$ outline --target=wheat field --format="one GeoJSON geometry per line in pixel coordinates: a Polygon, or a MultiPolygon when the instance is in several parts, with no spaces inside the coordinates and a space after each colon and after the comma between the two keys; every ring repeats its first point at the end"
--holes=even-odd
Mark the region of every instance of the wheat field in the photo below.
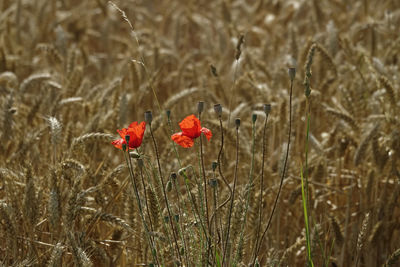
{"type": "Polygon", "coordinates": [[[321,1],[291,0],[219,0],[215,1],[75,0],[0,0],[0,260],[1,266],[322,266],[400,266],[400,81],[400,0],[321,1]],[[130,123],[146,121],[139,127],[130,123]]]}

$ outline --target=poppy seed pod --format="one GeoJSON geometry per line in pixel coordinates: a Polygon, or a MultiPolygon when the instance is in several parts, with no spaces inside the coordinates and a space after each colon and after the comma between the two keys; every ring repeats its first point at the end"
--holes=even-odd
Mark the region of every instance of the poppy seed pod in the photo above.
{"type": "Polygon", "coordinates": [[[152,117],[152,112],[150,111],[146,111],[144,114],[145,118],[145,122],[149,124],[149,126],[152,122],[153,116],[152,117]]]}
{"type": "Polygon", "coordinates": [[[129,143],[130,139],[130,135],[126,135],[125,138],[126,143],[129,143]]]}
{"type": "Polygon", "coordinates": [[[293,82],[294,78],[295,80],[296,72],[296,68],[289,68],[288,71],[289,76],[291,81],[293,82]]]}
{"type": "Polygon", "coordinates": [[[215,171],[218,165],[218,163],[214,161],[213,163],[212,161],[212,170],[215,171]]]}
{"type": "Polygon", "coordinates": [[[169,120],[170,118],[171,111],[170,110],[166,110],[167,119],[169,120]]]}
{"type": "Polygon", "coordinates": [[[239,129],[241,121],[238,117],[237,119],[235,119],[236,130],[237,129],[239,129]]]}
{"type": "Polygon", "coordinates": [[[263,106],[264,112],[267,116],[270,112],[271,110],[271,105],[269,104],[264,104],[263,106]]]}
{"type": "Polygon", "coordinates": [[[215,187],[219,184],[218,183],[217,179],[213,178],[209,180],[209,185],[214,188],[215,187]]]}
{"type": "Polygon", "coordinates": [[[199,101],[198,104],[197,109],[198,107],[198,113],[201,114],[203,112],[204,108],[204,102],[203,101],[199,101]]]}
{"type": "Polygon", "coordinates": [[[214,106],[214,110],[219,118],[221,118],[222,114],[222,105],[220,104],[215,104],[214,106]]]}

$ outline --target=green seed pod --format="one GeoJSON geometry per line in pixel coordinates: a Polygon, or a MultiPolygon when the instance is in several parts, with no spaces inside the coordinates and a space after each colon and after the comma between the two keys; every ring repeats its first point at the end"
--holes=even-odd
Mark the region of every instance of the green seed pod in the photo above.
{"type": "Polygon", "coordinates": [[[293,82],[295,78],[296,74],[296,68],[289,68],[288,73],[291,81],[293,82]]]}
{"type": "Polygon", "coordinates": [[[153,115],[152,117],[152,113],[151,111],[147,111],[144,113],[145,121],[146,123],[150,125],[152,123],[153,115]]]}
{"type": "Polygon", "coordinates": [[[213,163],[212,161],[212,170],[215,171],[218,165],[218,163],[214,161],[213,163]]]}
{"type": "Polygon", "coordinates": [[[198,104],[197,109],[198,107],[198,113],[201,114],[203,112],[204,108],[204,102],[203,101],[199,101],[198,104]]]}
{"type": "Polygon", "coordinates": [[[253,113],[252,116],[252,120],[253,124],[256,122],[257,118],[257,114],[253,113]]]}
{"type": "Polygon", "coordinates": [[[270,112],[271,110],[271,104],[264,104],[263,106],[264,112],[267,116],[270,112]]]}
{"type": "Polygon", "coordinates": [[[221,118],[222,114],[222,105],[220,104],[215,104],[214,106],[214,110],[219,118],[221,118]]]}

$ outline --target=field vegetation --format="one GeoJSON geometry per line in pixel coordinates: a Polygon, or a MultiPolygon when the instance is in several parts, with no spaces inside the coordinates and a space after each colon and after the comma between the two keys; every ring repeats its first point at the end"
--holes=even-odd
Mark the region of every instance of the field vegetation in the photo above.
{"type": "Polygon", "coordinates": [[[400,0],[326,1],[282,0],[176,0],[172,1],[118,0],[111,2],[104,0],[0,0],[0,266],[306,266],[399,266],[400,262],[400,100],[400,33],[400,0]]]}

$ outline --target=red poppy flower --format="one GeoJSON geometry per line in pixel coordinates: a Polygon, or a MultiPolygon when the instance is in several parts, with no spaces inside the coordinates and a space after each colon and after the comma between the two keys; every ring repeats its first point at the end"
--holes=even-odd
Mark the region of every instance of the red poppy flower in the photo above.
{"type": "Polygon", "coordinates": [[[206,136],[207,140],[211,140],[212,134],[210,130],[201,126],[200,121],[195,115],[191,115],[187,117],[183,120],[183,121],[179,123],[180,129],[181,127],[182,132],[176,133],[171,136],[171,139],[176,143],[185,148],[192,147],[194,143],[194,139],[200,136],[202,132],[205,136],[206,136]]]}
{"type": "Polygon", "coordinates": [[[117,130],[117,131],[121,137],[121,139],[116,140],[111,143],[117,148],[122,149],[122,145],[127,143],[125,139],[127,135],[130,136],[128,147],[129,149],[133,149],[137,148],[141,145],[144,134],[145,128],[145,122],[141,122],[139,125],[136,121],[132,123],[131,123],[128,128],[124,128],[121,130],[117,130]]]}

